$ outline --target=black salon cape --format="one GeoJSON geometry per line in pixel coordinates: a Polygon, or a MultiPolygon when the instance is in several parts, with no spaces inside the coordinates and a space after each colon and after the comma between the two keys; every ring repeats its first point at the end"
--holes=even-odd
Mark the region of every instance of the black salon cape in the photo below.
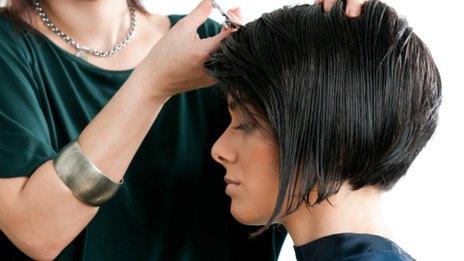
{"type": "Polygon", "coordinates": [[[400,247],[390,240],[379,236],[367,234],[342,233],[332,235],[317,239],[301,246],[294,246],[295,253],[298,261],[410,261],[414,259],[403,250],[400,247]]]}

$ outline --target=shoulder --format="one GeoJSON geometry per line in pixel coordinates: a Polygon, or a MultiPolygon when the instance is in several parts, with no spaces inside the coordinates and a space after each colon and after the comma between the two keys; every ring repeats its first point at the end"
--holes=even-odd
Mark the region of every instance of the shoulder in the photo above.
{"type": "Polygon", "coordinates": [[[2,38],[7,37],[13,38],[16,40],[20,39],[20,38],[29,33],[31,33],[31,27],[25,22],[21,20],[17,20],[10,17],[5,9],[1,8],[0,9],[0,31],[1,41],[4,42],[2,38]]]}
{"type": "Polygon", "coordinates": [[[31,51],[31,42],[25,39],[28,38],[27,34],[33,33],[26,27],[21,27],[8,18],[0,14],[0,91],[2,94],[0,97],[0,103],[4,105],[11,102],[15,102],[18,100],[11,97],[16,97],[25,98],[31,94],[36,95],[37,93],[37,87],[34,75],[31,51]]]}
{"type": "MultiPolygon", "coordinates": [[[[221,25],[217,22],[209,18],[198,28],[198,33],[200,37],[200,38],[204,38],[213,36],[217,34],[221,31],[221,25]]],[[[175,25],[178,21],[185,17],[187,15],[172,14],[168,16],[171,22],[171,27],[175,25]]]]}
{"type": "Polygon", "coordinates": [[[15,41],[19,39],[20,35],[21,32],[14,26],[13,21],[10,20],[5,14],[1,13],[0,14],[0,45],[3,47],[7,47],[5,46],[11,45],[13,39],[15,41]]]}
{"type": "Polygon", "coordinates": [[[408,254],[402,251],[401,252],[387,251],[369,251],[371,252],[367,252],[354,255],[338,259],[340,261],[360,261],[364,260],[377,261],[411,261],[416,260],[413,258],[408,254]]]}
{"type": "Polygon", "coordinates": [[[2,60],[17,59],[24,60],[22,61],[28,60],[27,47],[24,38],[26,35],[32,33],[25,25],[21,24],[16,25],[15,23],[2,12],[0,12],[0,57],[2,60]]]}

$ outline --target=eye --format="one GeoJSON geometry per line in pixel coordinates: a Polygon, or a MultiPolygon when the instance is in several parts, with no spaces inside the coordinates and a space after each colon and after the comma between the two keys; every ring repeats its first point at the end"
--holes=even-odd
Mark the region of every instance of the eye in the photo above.
{"type": "Polygon", "coordinates": [[[233,128],[237,130],[242,131],[246,133],[248,133],[252,131],[253,129],[253,125],[250,123],[241,123],[234,127],[233,128]]]}

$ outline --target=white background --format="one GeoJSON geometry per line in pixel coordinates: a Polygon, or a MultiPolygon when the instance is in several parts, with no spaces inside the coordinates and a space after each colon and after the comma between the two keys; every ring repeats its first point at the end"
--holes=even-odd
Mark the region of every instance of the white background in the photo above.
{"type": "MultiPolygon", "coordinates": [[[[440,111],[440,121],[435,135],[413,164],[405,177],[389,192],[385,194],[383,200],[385,217],[395,237],[395,241],[418,260],[464,260],[463,252],[464,246],[464,215],[463,208],[464,173],[463,169],[464,159],[464,93],[463,89],[464,63],[464,4],[460,1],[398,0],[388,0],[384,2],[394,7],[400,15],[405,16],[416,33],[429,47],[442,76],[443,92],[443,101],[440,111]]],[[[313,3],[304,1],[282,0],[250,1],[241,0],[217,0],[224,9],[241,6],[246,23],[258,17],[263,13],[271,11],[284,5],[292,5],[300,3],[313,3]]],[[[199,0],[146,0],[145,4],[150,11],[163,14],[186,14],[196,6],[199,0]]],[[[295,260],[291,239],[287,238],[280,256],[280,260],[295,260]]],[[[223,21],[215,11],[210,17],[216,20],[223,21]]]]}

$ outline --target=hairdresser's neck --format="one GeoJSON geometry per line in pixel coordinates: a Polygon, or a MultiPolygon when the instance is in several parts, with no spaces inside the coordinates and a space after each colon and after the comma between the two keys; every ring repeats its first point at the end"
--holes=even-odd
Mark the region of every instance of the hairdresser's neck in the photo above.
{"type": "Polygon", "coordinates": [[[315,207],[309,212],[306,206],[300,206],[298,210],[290,215],[282,222],[293,240],[295,246],[300,246],[322,237],[335,234],[348,232],[353,233],[361,233],[374,234],[389,238],[390,234],[383,220],[380,205],[380,191],[376,188],[368,187],[353,191],[345,184],[338,193],[330,198],[331,205],[326,201],[315,207]]]}
{"type": "Polygon", "coordinates": [[[105,50],[110,48],[116,43],[122,40],[127,33],[130,23],[129,19],[130,15],[126,0],[41,0],[47,14],[58,27],[74,39],[80,44],[93,47],[97,49],[105,50]]]}

